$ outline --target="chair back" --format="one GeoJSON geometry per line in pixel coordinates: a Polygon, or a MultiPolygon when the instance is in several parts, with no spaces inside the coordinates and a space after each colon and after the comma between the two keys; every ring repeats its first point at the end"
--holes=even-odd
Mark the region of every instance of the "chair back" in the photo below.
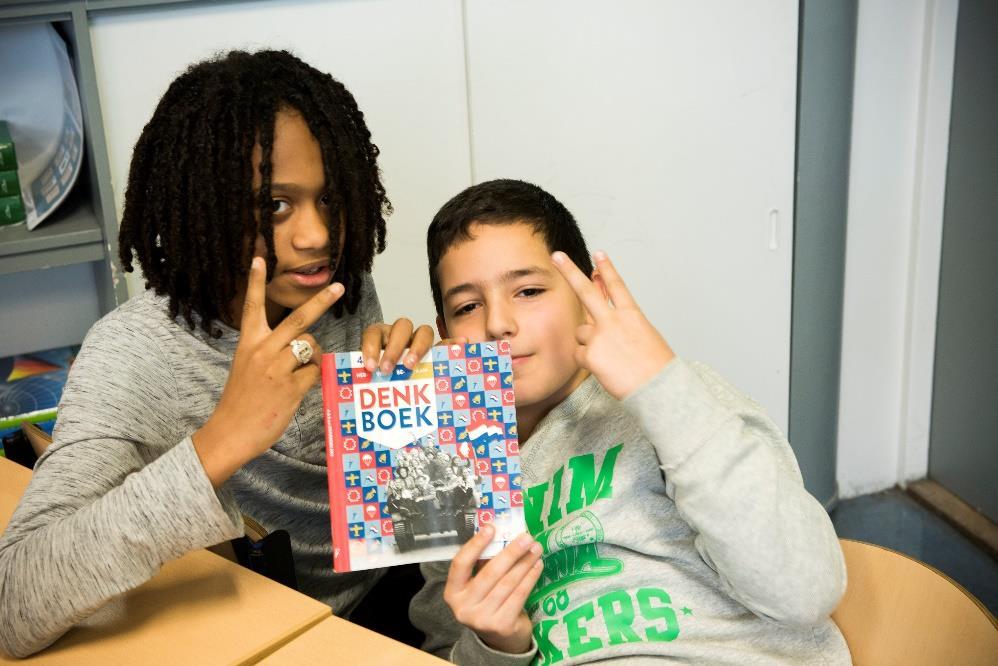
{"type": "Polygon", "coordinates": [[[52,442],[52,438],[49,434],[34,423],[22,423],[21,427],[22,431],[30,444],[36,456],[40,457],[52,442]]]}
{"type": "Polygon", "coordinates": [[[993,616],[979,601],[953,580],[932,567],[895,551],[871,544],[843,539],[841,543],[847,567],[848,588],[832,617],[843,634],[856,665],[904,664],[908,666],[951,664],[993,666],[998,664],[998,624],[993,616]]]}

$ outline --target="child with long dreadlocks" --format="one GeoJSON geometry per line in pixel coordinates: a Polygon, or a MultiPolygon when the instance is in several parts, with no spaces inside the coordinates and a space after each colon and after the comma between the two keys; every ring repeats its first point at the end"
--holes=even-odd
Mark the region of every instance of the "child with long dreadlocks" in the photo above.
{"type": "Polygon", "coordinates": [[[289,530],[300,590],[328,603],[339,614],[348,614],[377,580],[379,573],[336,574],[332,572],[318,358],[321,351],[363,349],[368,367],[392,368],[407,347],[412,349],[402,361],[410,367],[433,343],[432,331],[403,320],[385,326],[370,274],[374,254],[385,249],[385,214],[391,211],[376,163],[378,152],[354,99],[342,84],[285,52],[234,53],[193,65],[170,85],[134,148],[120,235],[120,258],[126,271],[140,264],[148,290],[101,319],[88,334],[65,387],[53,444],[39,460],[31,483],[0,542],[0,648],[14,656],[28,655],[44,647],[111,598],[148,580],[168,559],[242,535],[244,513],[268,528],[289,530]]]}

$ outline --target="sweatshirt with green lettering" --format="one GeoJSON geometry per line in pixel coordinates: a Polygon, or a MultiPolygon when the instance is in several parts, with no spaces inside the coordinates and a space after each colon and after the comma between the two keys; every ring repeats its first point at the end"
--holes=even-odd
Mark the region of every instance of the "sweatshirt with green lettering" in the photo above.
{"type": "Polygon", "coordinates": [[[426,634],[424,649],[460,664],[569,664],[621,660],[630,663],[658,660],[719,664],[849,664],[851,659],[845,641],[830,616],[845,589],[846,577],[842,552],[827,512],[803,487],[800,471],[787,440],[759,405],[742,395],[707,366],[676,359],[623,402],[611,397],[592,376],[547,415],[521,449],[523,499],[529,532],[543,545],[544,571],[525,606],[534,626],[531,652],[516,656],[492,650],[456,621],[442,597],[449,562],[423,564],[426,584],[409,606],[413,623],[426,634]]]}

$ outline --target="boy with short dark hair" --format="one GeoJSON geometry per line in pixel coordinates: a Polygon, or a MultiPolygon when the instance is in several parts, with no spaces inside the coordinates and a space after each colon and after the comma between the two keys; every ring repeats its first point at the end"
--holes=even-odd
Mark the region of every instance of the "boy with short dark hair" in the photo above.
{"type": "Polygon", "coordinates": [[[570,213],[546,191],[521,181],[501,180],[475,185],[456,196],[439,211],[428,231],[430,273],[440,335],[474,340],[510,340],[516,393],[524,507],[529,531],[473,573],[476,561],[492,535],[487,525],[448,563],[424,564],[425,586],[409,607],[414,624],[426,633],[424,648],[458,663],[505,664],[661,659],[711,663],[849,663],[848,647],[829,616],[846,587],[842,553],[827,513],[804,489],[797,463],[785,438],[759,406],[736,391],[708,367],[679,359],[642,313],[607,256],[597,251],[593,270],[582,234],[570,213]]]}

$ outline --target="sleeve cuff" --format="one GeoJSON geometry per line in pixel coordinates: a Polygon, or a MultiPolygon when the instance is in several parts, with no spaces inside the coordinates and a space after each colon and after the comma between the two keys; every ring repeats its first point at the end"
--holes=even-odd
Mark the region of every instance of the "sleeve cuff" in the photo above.
{"type": "Polygon", "coordinates": [[[176,489],[171,487],[148,488],[149,492],[162,495],[160,499],[164,506],[170,506],[174,528],[186,532],[187,536],[180,552],[173,556],[178,556],[194,548],[206,547],[241,536],[243,532],[242,516],[232,496],[224,489],[216,492],[208,478],[194,448],[191,437],[187,437],[151,464],[163,467],[157,478],[181,481],[187,484],[184,502],[175,502],[176,489]]]}
{"type": "Polygon", "coordinates": [[[623,401],[624,406],[636,417],[642,429],[657,449],[662,467],[666,472],[673,471],[698,450],[723,423],[736,416],[719,402],[688,362],[676,357],[661,371],[623,401]]]}
{"type": "Polygon", "coordinates": [[[537,646],[532,636],[530,649],[526,652],[519,654],[507,653],[495,650],[487,645],[471,629],[465,629],[451,651],[451,661],[462,666],[526,666],[532,662],[537,652],[537,646]]]}

